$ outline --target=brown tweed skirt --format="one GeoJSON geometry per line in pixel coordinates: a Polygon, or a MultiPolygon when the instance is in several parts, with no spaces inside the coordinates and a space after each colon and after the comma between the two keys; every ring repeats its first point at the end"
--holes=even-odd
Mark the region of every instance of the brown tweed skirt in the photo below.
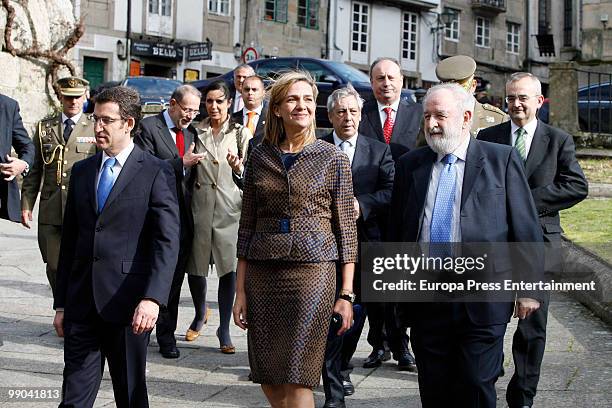
{"type": "Polygon", "coordinates": [[[263,384],[299,384],[309,387],[316,387],[319,383],[324,357],[326,342],[333,305],[336,281],[335,262],[308,263],[273,261],[249,261],[246,274],[245,288],[247,304],[248,337],[248,352],[252,378],[253,382],[263,384]]]}

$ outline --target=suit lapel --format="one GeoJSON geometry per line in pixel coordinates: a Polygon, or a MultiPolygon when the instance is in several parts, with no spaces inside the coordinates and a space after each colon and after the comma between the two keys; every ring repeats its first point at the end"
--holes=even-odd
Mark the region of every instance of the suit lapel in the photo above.
{"type": "Polygon", "coordinates": [[[142,166],[143,156],[143,151],[136,146],[134,148],[128,157],[119,175],[112,188],[104,206],[103,211],[108,208],[116,198],[125,188],[134,177],[140,170],[142,166]]]}
{"type": "Polygon", "coordinates": [[[525,165],[525,173],[528,179],[534,171],[545,157],[547,148],[550,138],[547,131],[539,121],[531,144],[530,149],[525,165]]]}
{"type": "Polygon", "coordinates": [[[503,130],[499,135],[498,139],[499,143],[508,145],[512,146],[511,121],[508,121],[503,124],[503,130]]]}
{"type": "Polygon", "coordinates": [[[163,112],[157,115],[157,123],[158,131],[160,138],[169,150],[171,152],[176,156],[178,156],[178,150],[170,132],[166,124],[163,112]]]}
{"type": "Polygon", "coordinates": [[[419,166],[414,171],[412,174],[413,178],[414,189],[416,197],[416,208],[419,209],[419,217],[418,215],[419,225],[417,231],[417,236],[420,234],[423,218],[424,207],[434,162],[436,161],[437,154],[428,148],[427,152],[423,157],[419,166]]]}
{"type": "Polygon", "coordinates": [[[461,209],[462,209],[473,188],[474,184],[478,177],[482,169],[484,160],[484,156],[481,151],[478,141],[474,139],[470,141],[467,152],[463,182],[461,202],[461,209]]]}
{"type": "Polygon", "coordinates": [[[368,162],[368,158],[370,154],[370,147],[368,143],[363,139],[365,136],[360,135],[357,137],[357,141],[353,158],[351,165],[352,171],[352,175],[355,176],[359,169],[359,166],[368,162]]]}
{"type": "Polygon", "coordinates": [[[405,131],[406,127],[405,128],[404,122],[408,121],[408,115],[407,108],[404,102],[401,99],[396,113],[391,136],[391,140],[397,142],[403,135],[399,132],[405,131]]]}
{"type": "Polygon", "coordinates": [[[92,165],[87,168],[85,178],[88,181],[86,182],[87,188],[87,198],[94,213],[97,213],[97,194],[96,194],[98,170],[100,167],[102,159],[102,152],[100,151],[94,156],[95,160],[91,161],[92,165]]]}
{"type": "Polygon", "coordinates": [[[376,136],[379,140],[384,142],[383,130],[378,109],[378,105],[375,100],[368,108],[366,112],[366,117],[369,122],[372,129],[373,129],[376,136]]]}

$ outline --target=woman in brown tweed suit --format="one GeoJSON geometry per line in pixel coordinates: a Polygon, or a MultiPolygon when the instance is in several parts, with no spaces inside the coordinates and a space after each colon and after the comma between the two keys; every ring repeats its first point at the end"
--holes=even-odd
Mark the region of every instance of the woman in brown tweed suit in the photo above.
{"type": "Polygon", "coordinates": [[[248,330],[249,358],[253,382],[260,384],[272,407],[314,407],[312,388],[318,386],[332,310],[342,315],[343,323],[340,334],[349,329],[352,319],[352,307],[349,301],[340,298],[334,303],[336,280],[336,260],[341,264],[342,290],[351,293],[357,250],[357,243],[350,164],[347,157],[333,145],[316,139],[314,117],[316,106],[317,89],[311,77],[301,72],[291,72],[281,76],[271,88],[269,106],[263,143],[254,149],[247,161],[241,217],[238,238],[237,292],[234,307],[234,321],[240,327],[248,330]]]}

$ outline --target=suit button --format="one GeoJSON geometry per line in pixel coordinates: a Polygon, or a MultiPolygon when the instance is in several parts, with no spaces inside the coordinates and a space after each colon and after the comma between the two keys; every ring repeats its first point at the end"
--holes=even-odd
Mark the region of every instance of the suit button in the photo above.
{"type": "Polygon", "coordinates": [[[96,256],[94,256],[93,259],[94,262],[98,262],[100,258],[96,256]]]}
{"type": "Polygon", "coordinates": [[[212,183],[211,187],[214,189],[216,189],[217,185],[214,183],[212,183]]]}
{"type": "Polygon", "coordinates": [[[64,186],[63,184],[61,187],[62,190],[65,190],[66,188],[65,184],[64,186]]]}
{"type": "Polygon", "coordinates": [[[67,177],[67,173],[63,173],[62,175],[63,177],[67,177]]]}
{"type": "Polygon", "coordinates": [[[197,189],[201,188],[201,183],[197,182],[195,184],[196,188],[199,188],[197,189]]]}
{"type": "Polygon", "coordinates": [[[220,163],[216,160],[214,160],[211,162],[215,165],[218,165],[220,163]]]}
{"type": "Polygon", "coordinates": [[[67,165],[68,163],[67,159],[66,161],[65,159],[64,164],[67,165]]]}

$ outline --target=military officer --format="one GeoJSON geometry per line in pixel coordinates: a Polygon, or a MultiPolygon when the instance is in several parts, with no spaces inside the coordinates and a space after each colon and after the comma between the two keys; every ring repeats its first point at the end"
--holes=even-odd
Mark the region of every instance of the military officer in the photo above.
{"type": "MultiPolygon", "coordinates": [[[[472,94],[476,91],[477,83],[474,76],[477,66],[475,61],[471,57],[463,55],[456,55],[443,60],[436,66],[436,75],[441,82],[454,82],[459,84],[472,94]]],[[[493,105],[476,101],[474,111],[470,133],[472,137],[476,137],[480,130],[492,126],[500,124],[509,120],[509,116],[493,105]]],[[[423,131],[423,127],[421,127],[417,143],[418,146],[424,146],[426,143],[423,131]]]]}
{"type": "Polygon", "coordinates": [[[21,222],[25,227],[30,228],[32,212],[40,190],[40,201],[38,221],[38,241],[43,260],[46,264],[46,272],[49,283],[54,293],[64,210],[68,191],[68,185],[73,164],[96,153],[96,148],[93,121],[83,113],[83,106],[89,81],[75,77],[68,77],[57,80],[61,95],[62,112],[42,120],[38,124],[34,138],[35,152],[34,162],[27,177],[24,178],[22,188],[22,211],[21,222]]]}

